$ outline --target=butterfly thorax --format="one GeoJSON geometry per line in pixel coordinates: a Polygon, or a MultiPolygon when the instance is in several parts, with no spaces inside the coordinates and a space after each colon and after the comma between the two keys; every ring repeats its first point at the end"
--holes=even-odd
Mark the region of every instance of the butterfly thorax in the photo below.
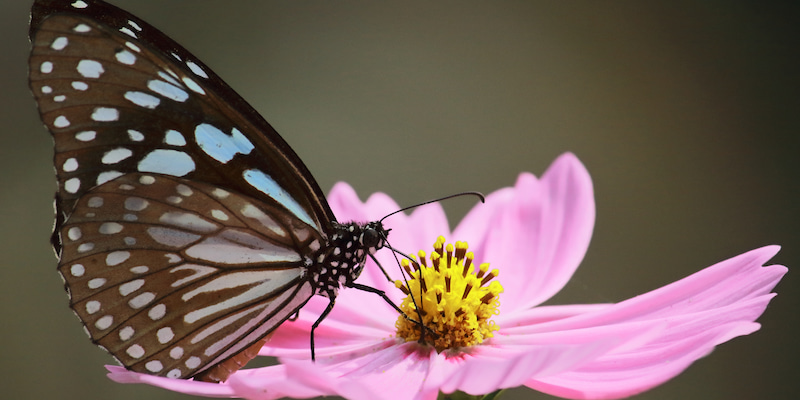
{"type": "Polygon", "coordinates": [[[330,236],[328,250],[324,253],[320,254],[316,263],[309,268],[309,273],[313,274],[311,281],[316,284],[315,293],[328,297],[335,297],[340,287],[350,287],[362,272],[367,256],[373,254],[378,250],[385,246],[388,231],[384,229],[381,223],[377,221],[363,224],[353,222],[342,224],[333,222],[334,233],[330,236]]]}

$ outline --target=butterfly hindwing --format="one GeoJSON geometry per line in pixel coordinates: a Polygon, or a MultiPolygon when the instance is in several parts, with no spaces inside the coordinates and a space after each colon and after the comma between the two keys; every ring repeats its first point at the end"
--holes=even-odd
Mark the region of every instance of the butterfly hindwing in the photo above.
{"type": "Polygon", "coordinates": [[[247,343],[265,335],[305,303],[312,296],[312,289],[302,275],[302,268],[312,262],[295,250],[296,242],[305,247],[319,248],[322,238],[313,230],[287,214],[269,213],[270,208],[255,201],[210,185],[159,175],[128,174],[92,189],[80,199],[72,215],[62,229],[64,247],[59,269],[71,292],[71,305],[85,325],[93,341],[104,347],[131,370],[175,377],[188,377],[243,350],[247,343]]]}

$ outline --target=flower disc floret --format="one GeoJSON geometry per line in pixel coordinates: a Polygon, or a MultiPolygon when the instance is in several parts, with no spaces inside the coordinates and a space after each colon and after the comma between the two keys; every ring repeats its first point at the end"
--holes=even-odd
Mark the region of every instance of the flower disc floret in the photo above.
{"type": "Polygon", "coordinates": [[[498,313],[499,295],[503,290],[502,285],[497,281],[492,280],[499,274],[497,269],[489,271],[489,263],[483,263],[475,270],[473,263],[474,254],[467,251],[467,242],[456,242],[455,246],[445,243],[444,237],[440,236],[434,245],[434,252],[428,257],[424,251],[420,251],[417,258],[410,262],[404,259],[401,264],[411,278],[406,283],[398,280],[394,284],[406,294],[400,306],[408,318],[400,316],[396,322],[397,336],[408,341],[418,341],[434,346],[438,352],[477,345],[493,336],[492,332],[500,329],[490,318],[498,313]],[[420,328],[420,320],[425,327],[424,331],[420,328]]]}

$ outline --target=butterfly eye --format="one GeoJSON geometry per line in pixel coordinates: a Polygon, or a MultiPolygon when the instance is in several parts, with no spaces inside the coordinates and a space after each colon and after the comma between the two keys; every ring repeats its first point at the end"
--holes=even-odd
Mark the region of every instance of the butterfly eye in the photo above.
{"type": "Polygon", "coordinates": [[[384,238],[379,231],[379,228],[374,226],[371,224],[367,225],[361,235],[360,242],[365,248],[378,249],[382,248],[384,244],[384,238]]]}

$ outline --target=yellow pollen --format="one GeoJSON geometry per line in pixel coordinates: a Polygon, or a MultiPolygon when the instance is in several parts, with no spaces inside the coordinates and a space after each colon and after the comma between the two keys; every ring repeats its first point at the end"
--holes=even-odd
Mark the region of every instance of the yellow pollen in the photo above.
{"type": "Polygon", "coordinates": [[[502,285],[497,281],[491,281],[499,274],[496,269],[489,271],[489,263],[480,264],[475,272],[473,266],[473,253],[467,251],[467,242],[456,242],[455,247],[451,244],[445,245],[444,237],[440,236],[434,245],[434,252],[428,255],[422,250],[414,260],[402,260],[401,265],[409,273],[408,287],[401,281],[396,281],[395,285],[406,295],[400,306],[403,311],[413,322],[400,315],[396,323],[397,336],[408,341],[419,341],[434,346],[438,353],[448,349],[462,348],[476,345],[493,336],[492,332],[500,329],[490,318],[498,313],[499,295],[503,290],[502,285]],[[425,327],[421,335],[420,319],[425,327]]]}

